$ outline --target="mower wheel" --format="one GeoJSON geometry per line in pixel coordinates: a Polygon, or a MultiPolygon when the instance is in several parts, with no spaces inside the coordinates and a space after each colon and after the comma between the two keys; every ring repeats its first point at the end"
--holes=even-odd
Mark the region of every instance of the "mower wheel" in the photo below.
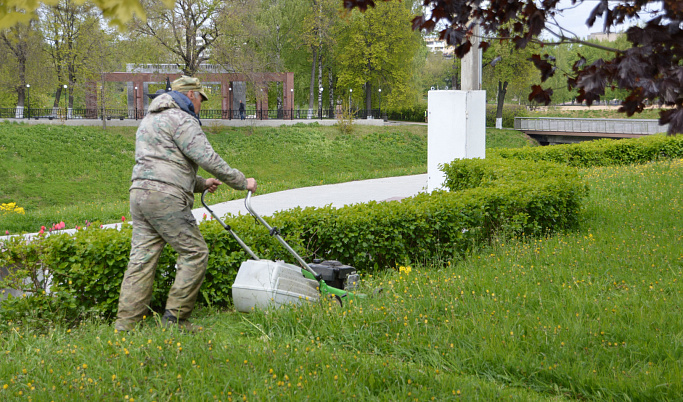
{"type": "Polygon", "coordinates": [[[331,303],[335,303],[336,304],[340,307],[343,307],[343,303],[341,298],[338,295],[330,294],[329,293],[328,297],[331,303]]]}

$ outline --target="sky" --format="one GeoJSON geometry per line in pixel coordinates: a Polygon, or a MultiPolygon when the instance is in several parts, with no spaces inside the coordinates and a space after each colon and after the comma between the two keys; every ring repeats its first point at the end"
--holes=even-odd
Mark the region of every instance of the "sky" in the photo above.
{"type": "MultiPolygon", "coordinates": [[[[598,0],[584,0],[581,4],[572,5],[570,0],[561,0],[558,8],[565,10],[556,16],[558,23],[565,29],[570,31],[579,37],[585,39],[592,33],[599,33],[603,32],[603,26],[604,22],[602,18],[598,17],[592,27],[589,27],[585,24],[591,12],[598,4],[598,0]]],[[[617,32],[623,32],[628,26],[620,26],[617,32]]],[[[652,18],[651,16],[643,16],[644,18],[638,21],[646,21],[652,18]]],[[[610,1],[610,9],[614,6],[616,1],[610,1]]],[[[426,9],[424,14],[428,15],[429,13],[426,9]]],[[[632,24],[638,23],[635,20],[632,24]]],[[[547,38],[550,39],[549,35],[547,38]]]]}
{"type": "MultiPolygon", "coordinates": [[[[558,8],[562,9],[566,9],[557,19],[560,25],[564,28],[569,30],[581,38],[586,38],[589,34],[603,32],[603,26],[604,22],[602,18],[598,17],[592,27],[589,28],[585,23],[591,12],[598,4],[598,0],[584,0],[583,3],[572,6],[571,0],[561,0],[558,8]]],[[[643,22],[651,19],[651,16],[643,16],[643,19],[631,22],[631,26],[639,21],[643,22]]],[[[626,30],[627,26],[618,27],[618,33],[626,30]]],[[[614,4],[610,0],[610,9],[614,4]]]]}
{"type": "Polygon", "coordinates": [[[560,25],[577,35],[578,37],[585,38],[591,33],[598,32],[602,32],[603,23],[602,19],[596,20],[595,24],[590,28],[586,25],[586,21],[592,10],[598,3],[594,1],[586,1],[579,5],[571,6],[571,0],[561,0],[559,8],[568,8],[557,19],[560,25]]]}

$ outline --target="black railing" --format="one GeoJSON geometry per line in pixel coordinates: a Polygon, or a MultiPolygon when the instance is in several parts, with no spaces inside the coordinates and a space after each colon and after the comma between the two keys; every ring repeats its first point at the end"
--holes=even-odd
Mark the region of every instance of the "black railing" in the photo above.
{"type": "MultiPolygon", "coordinates": [[[[67,110],[63,108],[0,108],[0,118],[21,119],[47,119],[51,120],[58,119],[66,120],[77,119],[94,119],[103,120],[103,115],[106,120],[122,120],[127,119],[140,120],[147,114],[147,110],[131,108],[125,109],[94,109],[76,108],[67,110]]],[[[272,119],[283,120],[311,120],[334,119],[339,116],[334,109],[259,109],[251,108],[242,112],[233,109],[227,110],[201,110],[200,119],[246,120],[268,120],[272,119]]],[[[369,110],[358,110],[353,113],[354,119],[365,119],[369,117],[380,120],[380,111],[376,109],[369,110]]]]}

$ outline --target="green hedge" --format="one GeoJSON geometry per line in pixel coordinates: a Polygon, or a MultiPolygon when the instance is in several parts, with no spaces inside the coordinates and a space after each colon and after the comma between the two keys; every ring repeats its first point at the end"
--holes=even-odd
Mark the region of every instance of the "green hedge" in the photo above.
{"type": "MultiPolygon", "coordinates": [[[[563,146],[496,150],[486,159],[457,160],[444,166],[449,190],[414,196],[398,202],[372,202],[335,209],[331,207],[296,209],[281,212],[268,219],[272,225],[280,228],[284,238],[306,259],[317,257],[340,260],[365,272],[390,268],[402,264],[439,257],[459,256],[485,244],[501,233],[535,235],[574,228],[578,224],[581,202],[588,192],[576,169],[567,166],[598,166],[683,157],[683,137],[652,136],[636,140],[599,141],[563,146]]],[[[39,296],[45,281],[40,277],[52,276],[52,296],[38,298],[34,306],[52,311],[66,307],[71,312],[95,311],[110,317],[116,311],[120,284],[127,265],[130,249],[131,227],[125,224],[122,230],[90,228],[72,234],[54,234],[27,242],[21,238],[14,238],[1,245],[0,266],[12,268],[17,275],[5,286],[30,291],[39,296]],[[24,278],[35,278],[27,283],[24,278]]],[[[230,305],[230,289],[239,266],[248,256],[222,227],[214,221],[205,221],[199,225],[210,250],[209,265],[199,302],[223,306],[230,305]]],[[[231,217],[226,220],[260,258],[293,262],[293,258],[250,216],[231,217]]],[[[161,309],[175,274],[175,253],[167,247],[160,258],[151,308],[161,309]]],[[[15,301],[3,301],[2,318],[22,319],[11,314],[18,310],[4,307],[15,301]]]]}
{"type": "Polygon", "coordinates": [[[427,105],[423,103],[422,104],[418,104],[408,107],[397,109],[387,109],[386,112],[387,118],[390,120],[404,121],[417,122],[425,122],[425,118],[427,109],[427,105]]]}
{"type": "Polygon", "coordinates": [[[662,159],[683,158],[683,135],[669,136],[659,134],[633,139],[622,139],[618,140],[604,139],[573,144],[529,148],[507,149],[494,149],[490,153],[506,158],[534,161],[550,161],[576,167],[607,166],[624,165],[649,162],[662,159]]]}
{"type": "MultiPolygon", "coordinates": [[[[420,122],[425,122],[425,115],[427,108],[427,104],[419,104],[411,107],[407,107],[399,109],[390,109],[386,110],[386,114],[389,120],[420,122]]],[[[528,116],[528,112],[525,106],[518,105],[506,104],[503,109],[503,127],[514,128],[514,118],[528,116]]],[[[487,104],[486,109],[486,127],[495,127],[496,111],[496,105],[487,104]]]]}
{"type": "MultiPolygon", "coordinates": [[[[421,261],[438,256],[448,257],[462,255],[488,241],[502,231],[535,234],[572,227],[577,223],[580,201],[586,191],[578,180],[575,172],[547,163],[539,163],[536,171],[549,173],[535,178],[530,177],[535,169],[517,162],[498,159],[491,174],[485,160],[456,161],[446,170],[467,178],[457,191],[423,194],[396,202],[372,202],[335,209],[331,207],[288,210],[275,214],[270,220],[297,251],[308,259],[315,257],[340,260],[364,272],[384,269],[413,261],[421,261]],[[524,178],[513,182],[509,180],[519,168],[524,168],[524,178]],[[477,175],[487,177],[485,185],[471,178],[477,175]],[[479,175],[481,169],[488,173],[479,175]]],[[[82,310],[94,310],[109,316],[116,312],[120,285],[130,252],[131,226],[125,224],[122,230],[89,228],[71,235],[59,234],[38,238],[29,243],[14,239],[3,246],[11,252],[3,253],[0,262],[3,266],[43,266],[53,277],[52,291],[68,294],[82,310]]],[[[207,274],[201,290],[200,302],[223,306],[229,305],[231,286],[239,266],[248,256],[222,227],[214,221],[207,221],[199,225],[211,252],[207,274]]],[[[233,217],[227,221],[260,258],[293,261],[292,257],[249,216],[233,217]]],[[[160,258],[151,306],[156,309],[161,309],[174,278],[176,254],[168,246],[160,258]]]]}

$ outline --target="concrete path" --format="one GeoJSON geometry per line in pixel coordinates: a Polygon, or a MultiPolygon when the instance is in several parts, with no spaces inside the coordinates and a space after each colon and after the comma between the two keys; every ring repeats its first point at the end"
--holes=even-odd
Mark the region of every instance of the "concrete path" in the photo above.
{"type": "MultiPolygon", "coordinates": [[[[426,190],[427,182],[427,174],[366,180],[293,189],[261,195],[257,194],[251,198],[251,205],[254,211],[262,216],[269,216],[278,211],[301,207],[320,207],[328,205],[336,207],[372,201],[386,201],[399,199],[415,195],[426,190]]],[[[217,216],[222,217],[229,213],[236,215],[248,213],[242,199],[211,205],[211,196],[207,194],[205,201],[217,216]]],[[[204,214],[210,215],[203,207],[193,210],[193,214],[199,222],[203,219],[204,214]]]]}
{"type": "MultiPolygon", "coordinates": [[[[255,212],[263,217],[270,216],[275,212],[299,207],[319,207],[330,205],[337,207],[371,201],[385,201],[396,200],[415,195],[426,190],[427,182],[427,174],[365,180],[293,189],[261,195],[256,194],[251,200],[251,205],[255,212]]],[[[230,213],[234,215],[248,214],[244,202],[244,198],[213,205],[211,201],[211,196],[207,195],[205,200],[211,209],[221,218],[230,213]]],[[[200,223],[204,218],[204,214],[210,215],[203,207],[192,210],[195,219],[200,223]]],[[[38,232],[22,235],[28,240],[38,235],[38,232]]],[[[107,228],[121,228],[121,223],[104,225],[107,228]]],[[[60,230],[60,233],[75,233],[75,229],[60,230]]],[[[0,236],[0,242],[13,236],[0,236]]]]}

